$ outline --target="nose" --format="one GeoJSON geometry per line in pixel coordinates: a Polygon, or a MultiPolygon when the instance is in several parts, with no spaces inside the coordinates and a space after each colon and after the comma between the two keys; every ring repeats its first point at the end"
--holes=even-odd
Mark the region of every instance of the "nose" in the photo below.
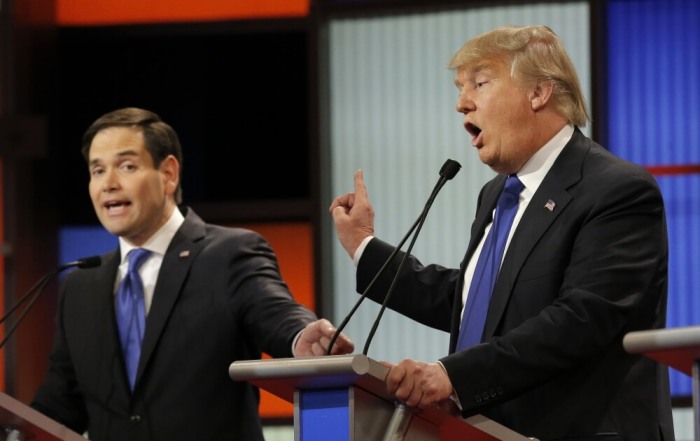
{"type": "Polygon", "coordinates": [[[118,177],[116,171],[112,168],[107,168],[104,172],[102,178],[102,190],[106,192],[112,191],[118,188],[119,184],[118,177]]]}
{"type": "Polygon", "coordinates": [[[475,108],[474,102],[467,88],[468,87],[462,87],[458,98],[456,107],[456,111],[465,115],[471,111],[475,108]]]}

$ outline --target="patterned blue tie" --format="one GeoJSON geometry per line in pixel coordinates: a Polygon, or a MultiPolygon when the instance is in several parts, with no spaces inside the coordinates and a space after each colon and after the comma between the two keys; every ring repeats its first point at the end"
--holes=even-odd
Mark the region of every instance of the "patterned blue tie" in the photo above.
{"type": "Polygon", "coordinates": [[[116,298],[117,305],[116,312],[117,324],[130,386],[133,391],[141,349],[141,343],[143,338],[145,326],[145,309],[143,284],[138,270],[152,252],[141,248],[137,248],[128,253],[129,265],[128,271],[119,286],[116,298]]]}
{"type": "Polygon", "coordinates": [[[480,343],[483,334],[484,326],[492,292],[498,275],[508,235],[514,218],[518,208],[519,196],[524,187],[516,175],[509,175],[506,181],[504,189],[499,198],[493,223],[479,256],[467,297],[467,303],[464,311],[456,350],[460,351],[480,343]]]}

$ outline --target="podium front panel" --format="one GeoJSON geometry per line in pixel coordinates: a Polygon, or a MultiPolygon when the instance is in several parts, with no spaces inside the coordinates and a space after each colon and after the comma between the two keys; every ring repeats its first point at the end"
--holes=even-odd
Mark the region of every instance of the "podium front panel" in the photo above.
{"type": "MultiPolygon", "coordinates": [[[[392,403],[357,387],[351,386],[347,388],[320,390],[310,389],[306,390],[300,389],[295,392],[294,411],[295,441],[383,441],[395,407],[392,403]]],[[[440,428],[435,424],[416,415],[410,419],[404,441],[441,441],[440,428]]]]}
{"type": "Polygon", "coordinates": [[[299,432],[295,439],[306,441],[345,441],[350,439],[349,430],[350,415],[349,406],[349,392],[347,388],[342,389],[314,390],[298,391],[295,395],[295,425],[299,432]]]}

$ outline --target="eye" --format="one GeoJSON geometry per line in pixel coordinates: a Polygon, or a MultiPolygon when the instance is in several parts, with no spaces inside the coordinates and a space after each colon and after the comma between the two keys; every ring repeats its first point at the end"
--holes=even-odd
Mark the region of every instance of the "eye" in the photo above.
{"type": "Polygon", "coordinates": [[[120,169],[127,172],[135,171],[137,168],[137,167],[134,163],[129,161],[126,161],[120,164],[120,169]]]}
{"type": "Polygon", "coordinates": [[[98,177],[102,175],[104,172],[104,167],[94,167],[90,169],[90,175],[94,177],[98,177]]]}

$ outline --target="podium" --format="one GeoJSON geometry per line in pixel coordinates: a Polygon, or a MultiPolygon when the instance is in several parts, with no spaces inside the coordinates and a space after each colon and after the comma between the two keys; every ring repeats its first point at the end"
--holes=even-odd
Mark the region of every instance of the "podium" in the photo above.
{"type": "Polygon", "coordinates": [[[229,374],[233,381],[246,381],[294,404],[294,441],[444,441],[458,439],[474,441],[524,441],[529,439],[479,414],[464,420],[438,408],[430,408],[414,411],[395,401],[386,391],[385,381],[389,368],[361,354],[331,356],[269,359],[237,361],[229,366],[229,374]]]}
{"type": "Polygon", "coordinates": [[[627,352],[635,354],[642,354],[671,367],[692,377],[692,391],[694,430],[694,441],[700,441],[700,326],[683,327],[629,332],[623,339],[623,346],[627,352]]]}
{"type": "Polygon", "coordinates": [[[50,418],[44,415],[14,398],[4,393],[0,392],[0,439],[7,441],[86,441],[86,438],[74,432],[50,418]]]}

